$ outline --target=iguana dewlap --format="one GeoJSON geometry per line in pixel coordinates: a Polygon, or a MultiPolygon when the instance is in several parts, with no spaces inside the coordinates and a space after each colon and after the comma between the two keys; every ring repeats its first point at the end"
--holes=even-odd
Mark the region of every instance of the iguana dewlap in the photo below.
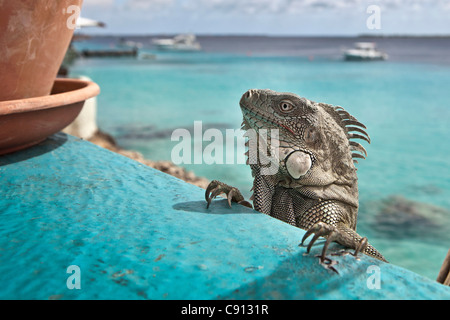
{"type": "MultiPolygon", "coordinates": [[[[284,221],[307,231],[302,242],[314,233],[307,252],[320,235],[327,239],[321,257],[321,262],[325,263],[331,261],[325,257],[329,243],[334,241],[343,245],[384,261],[384,257],[362,237],[356,233],[358,202],[357,171],[355,164],[360,157],[364,159],[368,152],[353,139],[361,139],[371,143],[363,125],[341,107],[322,103],[317,103],[292,93],[281,93],[270,90],[251,89],[242,96],[240,104],[243,115],[243,129],[247,131],[249,151],[246,153],[253,177],[253,203],[254,209],[284,221]]],[[[238,190],[214,179],[208,187],[205,196],[209,206],[211,199],[222,193],[227,194],[229,204],[234,201],[251,207],[238,190]]]]}

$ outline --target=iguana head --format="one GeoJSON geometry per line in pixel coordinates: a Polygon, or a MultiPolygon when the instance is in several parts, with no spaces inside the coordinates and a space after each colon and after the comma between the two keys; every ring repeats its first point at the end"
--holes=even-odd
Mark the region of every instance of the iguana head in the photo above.
{"type": "Polygon", "coordinates": [[[279,151],[275,156],[279,164],[279,169],[277,173],[280,177],[279,184],[291,188],[295,188],[308,197],[322,199],[336,199],[358,207],[357,175],[354,164],[355,158],[364,158],[367,154],[365,149],[358,143],[351,140],[355,138],[364,139],[370,143],[370,139],[364,130],[365,126],[358,121],[341,107],[336,107],[326,104],[314,102],[292,93],[281,93],[270,90],[261,90],[253,89],[246,92],[241,99],[240,104],[243,114],[243,129],[254,129],[257,133],[262,129],[278,129],[279,141],[279,151]]]}

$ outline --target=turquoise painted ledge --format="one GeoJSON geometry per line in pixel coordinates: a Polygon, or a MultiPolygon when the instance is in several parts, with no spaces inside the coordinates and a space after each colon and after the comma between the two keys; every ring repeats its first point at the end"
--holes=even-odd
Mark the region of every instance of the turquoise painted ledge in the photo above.
{"type": "Polygon", "coordinates": [[[297,246],[305,231],[239,205],[228,208],[224,199],[215,201],[210,210],[206,210],[204,190],[84,141],[59,133],[30,149],[0,157],[0,299],[450,299],[450,289],[407,270],[363,256],[358,261],[349,255],[337,257],[339,275],[320,266],[314,255],[321,251],[321,246],[314,247],[311,255],[304,255],[305,248],[297,246]],[[80,289],[68,289],[67,280],[73,275],[66,270],[71,264],[80,267],[80,289]],[[369,267],[377,265],[381,281],[379,289],[370,289],[367,284],[374,275],[369,267]]]}

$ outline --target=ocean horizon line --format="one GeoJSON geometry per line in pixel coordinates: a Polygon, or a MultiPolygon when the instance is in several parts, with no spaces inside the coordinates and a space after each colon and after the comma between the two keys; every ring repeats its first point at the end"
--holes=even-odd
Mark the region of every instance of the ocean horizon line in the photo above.
{"type": "Polygon", "coordinates": [[[87,33],[79,33],[76,35],[86,35],[92,37],[168,37],[175,36],[179,34],[194,34],[198,37],[229,37],[250,38],[248,37],[257,38],[336,38],[334,39],[345,38],[349,39],[353,38],[357,39],[358,38],[450,38],[450,34],[367,34],[345,35],[293,35],[285,34],[287,35],[277,34],[247,34],[225,33],[212,34],[206,33],[180,32],[182,33],[147,33],[143,34],[137,33],[87,33]]]}

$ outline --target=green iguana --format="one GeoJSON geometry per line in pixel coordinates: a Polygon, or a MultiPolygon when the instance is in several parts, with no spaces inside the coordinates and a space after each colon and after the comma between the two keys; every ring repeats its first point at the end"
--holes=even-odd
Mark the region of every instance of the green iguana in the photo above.
{"type": "MultiPolygon", "coordinates": [[[[356,233],[356,227],[358,208],[358,193],[356,167],[357,159],[367,156],[366,149],[352,139],[361,139],[370,143],[370,138],[365,131],[366,127],[341,107],[322,103],[317,103],[290,93],[281,93],[270,90],[253,89],[246,92],[239,101],[243,116],[242,129],[248,133],[252,130],[256,135],[248,135],[247,163],[251,168],[254,179],[251,199],[256,210],[306,230],[301,245],[309,236],[314,235],[307,248],[308,253],[316,240],[321,236],[326,238],[320,259],[321,264],[336,271],[332,266],[335,262],[325,256],[330,243],[334,241],[346,247],[355,249],[355,257],[359,251],[384,261],[384,257],[362,237],[356,233]],[[264,170],[276,163],[276,170],[268,174],[264,170]],[[267,133],[267,139],[261,138],[267,133]],[[256,146],[259,152],[254,152],[256,146]],[[265,152],[260,151],[265,148],[265,152]]],[[[244,198],[239,190],[224,183],[214,180],[208,186],[205,195],[208,208],[212,199],[223,193],[227,194],[228,203],[235,202],[252,207],[244,198]]]]}

